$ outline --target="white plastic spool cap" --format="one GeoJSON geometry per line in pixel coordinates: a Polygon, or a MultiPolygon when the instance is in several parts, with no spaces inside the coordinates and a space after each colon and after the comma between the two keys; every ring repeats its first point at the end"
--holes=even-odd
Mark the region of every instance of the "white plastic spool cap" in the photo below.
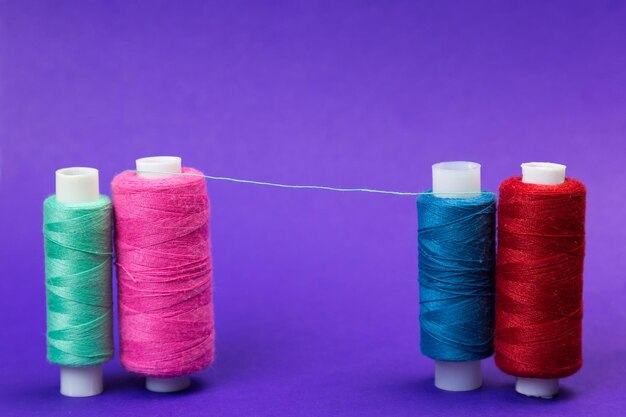
{"type": "Polygon", "coordinates": [[[99,177],[98,170],[93,168],[79,167],[72,167],[70,168],[63,168],[56,171],[56,199],[60,202],[70,204],[81,204],[97,202],[99,199],[99,177]]]}
{"type": "MultiPolygon", "coordinates": [[[[566,165],[543,162],[522,163],[522,182],[526,183],[542,185],[555,185],[562,184],[565,180],[566,165]]],[[[518,377],[516,383],[516,391],[521,394],[532,397],[536,397],[548,399],[552,398],[559,392],[559,379],[549,379],[527,378],[518,377]]]]}
{"type": "Polygon", "coordinates": [[[157,156],[153,157],[149,157],[141,158],[136,160],[136,168],[140,177],[147,178],[164,178],[168,176],[168,173],[174,174],[178,174],[182,172],[182,161],[180,157],[170,156],[157,156]]]}
{"type": "Polygon", "coordinates": [[[445,198],[466,198],[479,196],[481,191],[481,179],[480,174],[481,165],[475,162],[461,161],[452,161],[439,163],[432,165],[432,189],[435,196],[445,198]]]}
{"type": "Polygon", "coordinates": [[[566,166],[561,164],[542,162],[521,163],[522,171],[522,182],[531,184],[546,185],[555,185],[562,184],[565,180],[565,176],[566,166]]]}
{"type": "MultiPolygon", "coordinates": [[[[177,174],[182,172],[182,158],[173,156],[157,156],[141,158],[136,160],[136,168],[139,177],[153,179],[164,178],[168,177],[168,173],[177,174]],[[141,172],[143,171],[154,171],[152,172],[141,172]]],[[[187,389],[191,385],[191,380],[189,376],[181,376],[177,377],[146,377],[146,387],[149,391],[162,393],[175,392],[187,389]]]]}
{"type": "MultiPolygon", "coordinates": [[[[99,201],[99,178],[97,168],[73,167],[56,170],[56,198],[59,202],[69,204],[85,204],[99,201]]],[[[72,397],[87,397],[97,395],[103,392],[102,365],[93,365],[91,366],[61,366],[60,373],[60,393],[65,396],[72,397]]]]}
{"type": "MultiPolygon", "coordinates": [[[[432,189],[435,196],[442,198],[469,198],[479,196],[481,191],[480,164],[473,162],[459,161],[437,163],[432,166],[432,189]]],[[[468,391],[480,388],[482,383],[481,360],[476,361],[457,362],[443,361],[435,361],[435,386],[440,389],[448,391],[468,391]]]]}

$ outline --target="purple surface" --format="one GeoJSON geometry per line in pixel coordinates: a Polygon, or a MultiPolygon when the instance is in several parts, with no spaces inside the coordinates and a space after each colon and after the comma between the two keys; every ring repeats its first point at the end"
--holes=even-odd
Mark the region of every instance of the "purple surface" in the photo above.
{"type": "Polygon", "coordinates": [[[624,1],[330,2],[274,2],[270,5],[234,2],[152,2],[94,1],[6,2],[0,0],[0,156],[1,280],[0,415],[194,416],[287,415],[468,415],[623,415],[626,411],[625,223],[626,49],[626,5],[624,1]],[[419,355],[415,204],[413,198],[275,189],[209,181],[213,210],[217,358],[213,368],[197,376],[195,389],[181,395],[158,395],[144,391],[141,379],[125,372],[116,359],[105,366],[105,394],[89,399],[67,399],[58,395],[58,369],[46,362],[41,203],[54,189],[54,169],[76,165],[99,167],[104,194],[114,174],[133,166],[134,158],[162,154],[182,155],[185,164],[213,174],[301,184],[307,183],[420,191],[429,187],[431,163],[459,159],[482,162],[484,187],[493,191],[503,178],[519,173],[521,161],[544,160],[568,164],[568,173],[586,182],[589,190],[585,294],[584,367],[578,374],[563,381],[561,397],[549,403],[515,395],[511,379],[486,360],[483,390],[457,394],[438,391],[432,386],[432,361],[419,355]]]}

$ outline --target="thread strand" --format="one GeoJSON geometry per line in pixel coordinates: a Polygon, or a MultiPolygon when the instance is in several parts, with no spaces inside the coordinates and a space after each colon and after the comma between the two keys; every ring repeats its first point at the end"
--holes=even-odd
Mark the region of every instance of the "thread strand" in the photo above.
{"type": "MultiPolygon", "coordinates": [[[[135,170],[126,170],[130,172],[156,174],[178,175],[185,176],[197,176],[212,180],[266,186],[279,188],[298,189],[323,190],[327,191],[342,192],[368,193],[404,196],[410,196],[431,195],[435,193],[431,192],[408,192],[400,191],[365,188],[352,188],[336,187],[320,185],[301,185],[243,179],[233,178],[231,177],[189,173],[174,173],[161,171],[135,170]]],[[[437,192],[437,194],[478,194],[475,192],[437,192]]],[[[494,193],[483,191],[480,194],[492,194],[494,193]]]]}

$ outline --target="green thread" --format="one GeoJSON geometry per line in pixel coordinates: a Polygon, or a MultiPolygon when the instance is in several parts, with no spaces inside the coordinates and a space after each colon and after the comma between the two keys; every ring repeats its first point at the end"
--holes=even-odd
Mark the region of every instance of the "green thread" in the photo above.
{"type": "Polygon", "coordinates": [[[112,252],[111,247],[112,205],[108,197],[101,196],[97,202],[85,204],[66,204],[58,202],[54,195],[44,200],[44,220],[43,229],[45,248],[46,289],[47,307],[47,334],[48,360],[53,363],[65,366],[83,366],[99,364],[110,360],[114,354],[112,331],[112,285],[111,274],[112,252]]]}

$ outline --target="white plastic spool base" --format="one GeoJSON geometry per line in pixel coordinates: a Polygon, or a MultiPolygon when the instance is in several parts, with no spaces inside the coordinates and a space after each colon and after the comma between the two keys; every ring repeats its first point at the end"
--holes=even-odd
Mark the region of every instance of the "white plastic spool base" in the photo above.
{"type": "Polygon", "coordinates": [[[65,396],[72,397],[86,397],[98,395],[102,393],[103,389],[102,365],[94,365],[92,366],[80,366],[76,367],[62,366],[60,374],[60,393],[65,396]]]}
{"type": "MultiPolygon", "coordinates": [[[[566,165],[543,162],[522,163],[522,182],[531,184],[546,185],[555,185],[562,184],[565,180],[566,165]]],[[[521,394],[528,396],[549,399],[553,398],[559,391],[559,379],[549,379],[527,378],[518,377],[516,383],[516,391],[521,394]]]]}
{"type": "MultiPolygon", "coordinates": [[[[97,202],[99,198],[99,177],[97,168],[73,167],[56,170],[56,198],[59,202],[69,204],[83,204],[97,202]]],[[[86,397],[98,395],[103,392],[102,365],[93,365],[91,366],[61,366],[60,373],[60,393],[65,396],[72,397],[86,397]]]]}
{"type": "MultiPolygon", "coordinates": [[[[459,161],[437,163],[432,166],[432,189],[435,196],[442,198],[469,198],[479,196],[481,191],[480,164],[473,162],[459,161]]],[[[435,361],[435,386],[440,389],[448,391],[468,391],[480,388],[482,383],[481,361],[454,362],[446,361],[435,361]]]]}
{"type": "Polygon", "coordinates": [[[452,391],[456,392],[476,390],[482,386],[481,360],[476,361],[459,362],[439,361],[435,361],[435,386],[440,389],[447,391],[452,391]]]}
{"type": "Polygon", "coordinates": [[[548,379],[526,378],[519,377],[516,382],[516,391],[521,394],[526,396],[546,399],[550,399],[559,393],[559,379],[548,379]]]}
{"type": "Polygon", "coordinates": [[[184,390],[190,387],[191,383],[191,380],[189,376],[182,376],[178,377],[161,378],[151,377],[146,377],[146,389],[153,392],[164,393],[176,392],[184,390]]]}
{"type": "MultiPolygon", "coordinates": [[[[177,174],[182,172],[182,158],[173,156],[156,156],[141,158],[136,160],[136,169],[140,177],[153,179],[166,178],[168,173],[177,174]]],[[[181,376],[177,377],[146,377],[146,389],[153,392],[165,393],[181,391],[187,389],[191,384],[191,380],[190,376],[181,376]]]]}

